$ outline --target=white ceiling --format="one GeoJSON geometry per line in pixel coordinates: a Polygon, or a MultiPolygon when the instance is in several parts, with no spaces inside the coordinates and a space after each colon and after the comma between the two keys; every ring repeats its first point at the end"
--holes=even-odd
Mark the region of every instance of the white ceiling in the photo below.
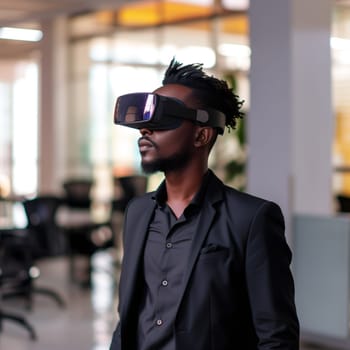
{"type": "MultiPolygon", "coordinates": [[[[56,16],[65,14],[70,15],[83,12],[87,12],[92,10],[105,8],[109,9],[116,8],[124,3],[136,1],[134,0],[0,0],[0,27],[15,26],[30,28],[38,27],[39,21],[47,20],[56,16]]],[[[36,43],[8,40],[0,40],[0,59],[23,57],[34,50],[40,44],[36,43]]]]}
{"type": "Polygon", "coordinates": [[[115,8],[124,3],[131,2],[133,0],[0,0],[0,26],[9,26],[17,23],[37,21],[48,19],[61,14],[71,14],[79,12],[84,12],[101,8],[115,8]]]}
{"type": "MultiPolygon", "coordinates": [[[[75,13],[86,12],[97,9],[108,8],[116,8],[121,5],[127,3],[135,2],[137,0],[0,0],[0,27],[9,26],[20,26],[33,27],[38,22],[52,18],[58,15],[66,14],[70,15],[75,13]]],[[[5,40],[0,40],[0,58],[10,58],[24,56],[39,44],[33,43],[5,40]]],[[[346,5],[350,6],[350,0],[332,0],[337,4],[346,5]]]]}
{"type": "MultiPolygon", "coordinates": [[[[101,8],[115,8],[124,3],[133,2],[137,0],[0,0],[0,27],[12,25],[24,22],[41,21],[39,20],[47,19],[60,14],[71,14],[79,12],[83,12],[101,8]]],[[[337,4],[350,5],[350,0],[332,0],[337,4]]]]}

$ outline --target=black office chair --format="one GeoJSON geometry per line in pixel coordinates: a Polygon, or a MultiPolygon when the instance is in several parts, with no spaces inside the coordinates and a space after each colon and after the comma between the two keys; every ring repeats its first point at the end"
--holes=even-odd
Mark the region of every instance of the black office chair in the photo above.
{"type": "Polygon", "coordinates": [[[148,178],[145,176],[135,174],[137,175],[132,175],[120,177],[114,177],[114,187],[121,187],[122,193],[118,198],[112,200],[112,210],[120,211],[124,212],[129,201],[134,197],[142,195],[146,192],[148,184],[148,178]]]}
{"type": "Polygon", "coordinates": [[[338,203],[338,207],[337,211],[340,212],[349,213],[350,211],[350,196],[344,195],[345,194],[340,194],[336,196],[336,198],[338,203]]]}
{"type": "Polygon", "coordinates": [[[63,187],[65,194],[65,199],[64,197],[65,204],[72,208],[77,209],[85,209],[89,210],[91,203],[91,193],[94,183],[92,179],[70,179],[63,182],[63,187]]]}
{"type": "Polygon", "coordinates": [[[117,256],[115,266],[119,269],[123,253],[122,248],[122,233],[124,217],[124,213],[126,208],[128,204],[131,199],[137,196],[143,195],[147,190],[148,182],[148,178],[145,176],[137,174],[129,175],[130,176],[116,177],[114,179],[114,192],[115,194],[112,200],[112,211],[111,216],[113,225],[117,251],[117,256]]]}
{"type": "MultiPolygon", "coordinates": [[[[32,253],[33,258],[36,262],[41,259],[55,257],[66,253],[66,244],[64,235],[62,231],[56,223],[56,214],[58,209],[62,202],[61,198],[51,195],[44,196],[38,196],[32,199],[23,200],[24,209],[27,217],[28,224],[27,228],[29,232],[31,244],[30,248],[32,253]]],[[[62,297],[55,291],[48,288],[39,287],[33,284],[29,290],[30,307],[33,301],[33,294],[37,293],[49,296],[55,300],[59,306],[64,307],[65,305],[62,297]]]]}
{"type": "Polygon", "coordinates": [[[24,316],[10,312],[6,312],[3,307],[3,297],[23,295],[24,296],[29,295],[32,284],[32,279],[35,277],[30,273],[34,263],[29,249],[28,251],[28,239],[29,237],[28,230],[24,229],[2,229],[0,235],[0,332],[2,331],[3,323],[8,320],[16,323],[27,329],[32,340],[38,339],[36,333],[33,327],[24,316]]]}
{"type": "Polygon", "coordinates": [[[114,246],[114,233],[110,218],[102,222],[95,222],[91,216],[91,204],[92,206],[91,192],[94,181],[87,179],[72,179],[64,182],[63,187],[65,192],[64,205],[67,210],[67,217],[72,219],[69,219],[64,223],[61,226],[65,233],[68,245],[68,252],[70,259],[70,274],[72,282],[77,282],[83,286],[90,286],[92,268],[91,261],[91,257],[96,252],[114,246]],[[86,257],[88,262],[86,278],[79,278],[77,266],[75,259],[79,256],[86,257]]]}

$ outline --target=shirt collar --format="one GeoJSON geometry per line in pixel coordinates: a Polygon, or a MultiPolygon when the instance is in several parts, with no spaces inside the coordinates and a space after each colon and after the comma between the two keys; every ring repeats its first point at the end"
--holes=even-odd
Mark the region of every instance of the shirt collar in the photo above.
{"type": "MultiPolygon", "coordinates": [[[[202,205],[205,195],[209,180],[210,176],[209,175],[210,171],[207,171],[203,177],[202,183],[200,188],[195,195],[185,210],[186,213],[187,209],[194,208],[198,208],[202,205]]],[[[152,197],[152,199],[156,201],[157,205],[163,207],[166,203],[167,197],[165,179],[159,186],[157,190],[155,192],[152,197]]]]}

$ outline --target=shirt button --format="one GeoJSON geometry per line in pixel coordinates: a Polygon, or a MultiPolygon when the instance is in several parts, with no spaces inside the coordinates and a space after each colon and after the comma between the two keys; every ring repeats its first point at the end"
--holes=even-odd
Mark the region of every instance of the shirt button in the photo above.
{"type": "Polygon", "coordinates": [[[163,323],[164,322],[160,319],[159,318],[156,322],[157,326],[161,326],[163,323]]]}
{"type": "Polygon", "coordinates": [[[166,244],[166,248],[172,248],[172,243],[171,242],[167,242],[166,244]]]}
{"type": "Polygon", "coordinates": [[[168,281],[167,280],[163,280],[162,283],[163,286],[167,286],[168,285],[168,281]]]}

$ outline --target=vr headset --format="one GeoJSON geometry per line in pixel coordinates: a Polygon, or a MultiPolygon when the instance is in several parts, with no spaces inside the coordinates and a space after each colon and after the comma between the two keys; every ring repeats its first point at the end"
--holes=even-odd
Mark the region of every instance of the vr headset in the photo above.
{"type": "Polygon", "coordinates": [[[219,134],[223,134],[225,126],[225,115],[220,111],[212,109],[192,109],[185,106],[183,102],[175,98],[171,98],[151,93],[132,93],[118,97],[115,108],[114,117],[114,123],[120,125],[138,129],[146,128],[152,130],[167,130],[179,127],[183,119],[189,120],[200,125],[205,125],[217,128],[219,134]]]}

